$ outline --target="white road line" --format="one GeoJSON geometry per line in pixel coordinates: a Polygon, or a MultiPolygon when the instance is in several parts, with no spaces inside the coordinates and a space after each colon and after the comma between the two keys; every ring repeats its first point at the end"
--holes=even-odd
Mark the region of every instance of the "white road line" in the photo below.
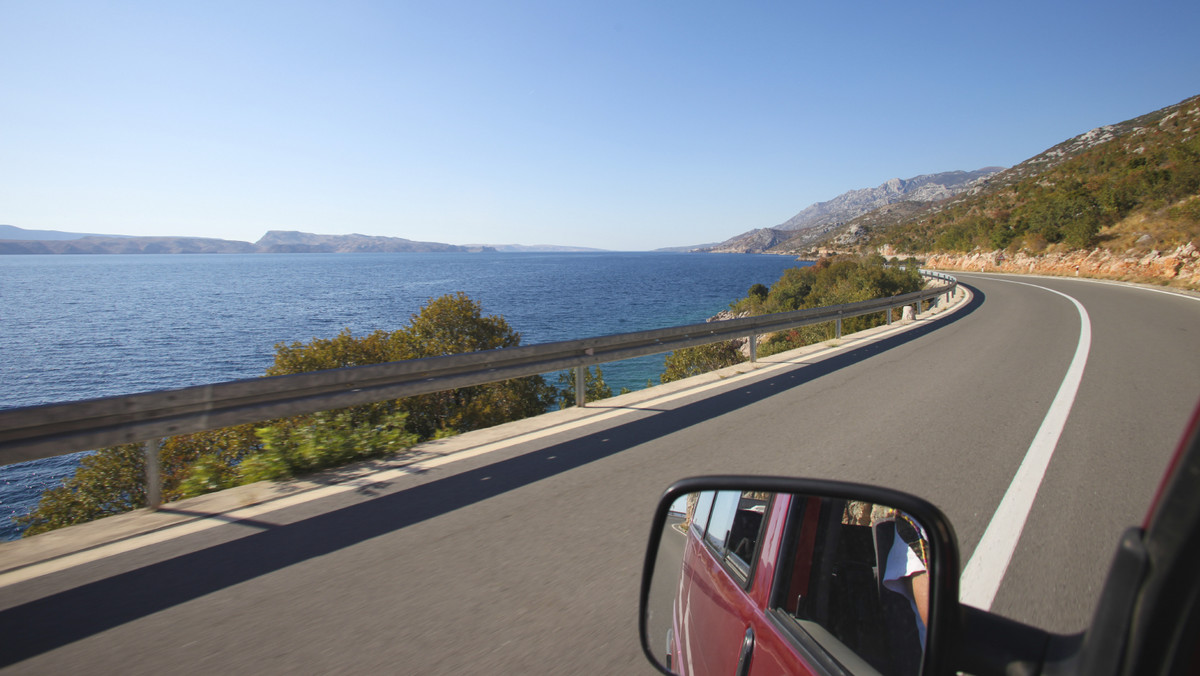
{"type": "Polygon", "coordinates": [[[1072,297],[1047,287],[1010,280],[996,280],[1039,288],[1062,296],[1074,304],[1079,314],[1081,325],[1076,351],[1058,391],[1020,466],[965,569],[960,580],[960,602],[986,610],[990,609],[1032,508],[1037,493],[1076,397],[1086,364],[1091,342],[1091,328],[1088,313],[1081,303],[1072,297]]]}
{"type": "Polygon", "coordinates": [[[1026,274],[1022,273],[957,271],[959,276],[981,276],[985,279],[996,279],[1000,281],[1015,281],[1003,278],[1016,276],[1028,278],[1099,284],[1134,290],[1157,293],[1191,301],[1200,302],[1200,296],[1193,295],[1183,291],[1169,288],[1155,288],[1144,284],[1097,278],[1026,274]]]}
{"type": "Polygon", "coordinates": [[[1200,302],[1200,297],[1166,289],[1161,289],[1118,282],[1114,281],[1092,279],[1086,280],[1080,279],[1076,281],[1090,281],[1094,283],[1133,289],[1167,295],[1186,300],[1200,302]]]}

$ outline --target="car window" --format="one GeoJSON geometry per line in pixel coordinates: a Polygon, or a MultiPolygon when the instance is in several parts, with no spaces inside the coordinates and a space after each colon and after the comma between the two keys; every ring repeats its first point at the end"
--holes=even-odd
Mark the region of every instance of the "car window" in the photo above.
{"type": "Polygon", "coordinates": [[[688,527],[694,530],[700,537],[704,536],[705,531],[715,492],[711,491],[706,491],[698,494],[697,502],[689,508],[692,517],[689,520],[688,527]]]}
{"type": "Polygon", "coordinates": [[[789,509],[771,602],[772,610],[808,649],[817,648],[856,674],[864,668],[888,675],[911,676],[919,673],[924,647],[924,622],[911,593],[915,579],[925,572],[921,537],[901,515],[887,507],[862,502],[795,496],[789,509]]]}
{"type": "Polygon", "coordinates": [[[704,536],[705,541],[715,556],[745,585],[749,582],[751,569],[765,520],[764,518],[770,494],[738,491],[720,491],[713,500],[711,513],[704,536]]]}
{"type": "Polygon", "coordinates": [[[708,525],[705,532],[705,539],[711,546],[723,550],[735,517],[740,496],[740,491],[721,491],[716,495],[708,525]]]}

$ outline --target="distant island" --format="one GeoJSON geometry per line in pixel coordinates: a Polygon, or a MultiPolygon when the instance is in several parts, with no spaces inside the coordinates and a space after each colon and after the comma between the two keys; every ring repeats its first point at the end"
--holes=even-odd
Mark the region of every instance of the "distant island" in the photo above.
{"type": "Polygon", "coordinates": [[[473,245],[463,246],[432,242],[415,241],[397,237],[371,236],[358,234],[340,235],[325,235],[291,231],[270,230],[256,243],[210,238],[178,236],[150,237],[73,233],[56,231],[28,230],[9,225],[0,225],[0,255],[111,254],[243,254],[266,253],[380,253],[403,252],[425,253],[436,252],[568,252],[601,251],[597,249],[549,245],[473,245]]]}

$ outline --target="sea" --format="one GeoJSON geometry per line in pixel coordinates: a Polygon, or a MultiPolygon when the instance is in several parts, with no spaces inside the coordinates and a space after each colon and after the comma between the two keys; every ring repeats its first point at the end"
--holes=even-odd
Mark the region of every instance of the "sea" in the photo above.
{"type": "MultiPolygon", "coordinates": [[[[276,344],[332,337],[345,328],[357,336],[402,328],[429,299],[461,291],[478,302],[487,315],[502,315],[527,345],[702,322],[745,295],[752,284],[773,284],[786,268],[808,264],[780,256],[741,254],[575,252],[569,253],[455,253],[0,256],[0,409],[175,388],[262,376],[273,360],[276,344]]],[[[0,467],[0,540],[20,537],[10,517],[31,512],[42,492],[70,477],[83,453],[0,467]]],[[[644,388],[662,374],[663,354],[601,365],[605,381],[614,390],[644,388]]]]}

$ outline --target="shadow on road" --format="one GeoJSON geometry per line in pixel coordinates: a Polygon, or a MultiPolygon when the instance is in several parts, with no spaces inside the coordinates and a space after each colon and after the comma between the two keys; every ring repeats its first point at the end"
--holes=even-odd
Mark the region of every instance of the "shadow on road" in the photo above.
{"type": "Polygon", "coordinates": [[[392,532],[605,458],[632,447],[731,412],[925,336],[940,327],[963,320],[984,303],[984,294],[972,286],[973,301],[952,316],[849,351],[811,365],[799,368],[634,421],[481,467],[285,525],[255,524],[266,530],[38,599],[0,612],[0,667],[7,666],[191,600],[319,556],[392,532]]]}

